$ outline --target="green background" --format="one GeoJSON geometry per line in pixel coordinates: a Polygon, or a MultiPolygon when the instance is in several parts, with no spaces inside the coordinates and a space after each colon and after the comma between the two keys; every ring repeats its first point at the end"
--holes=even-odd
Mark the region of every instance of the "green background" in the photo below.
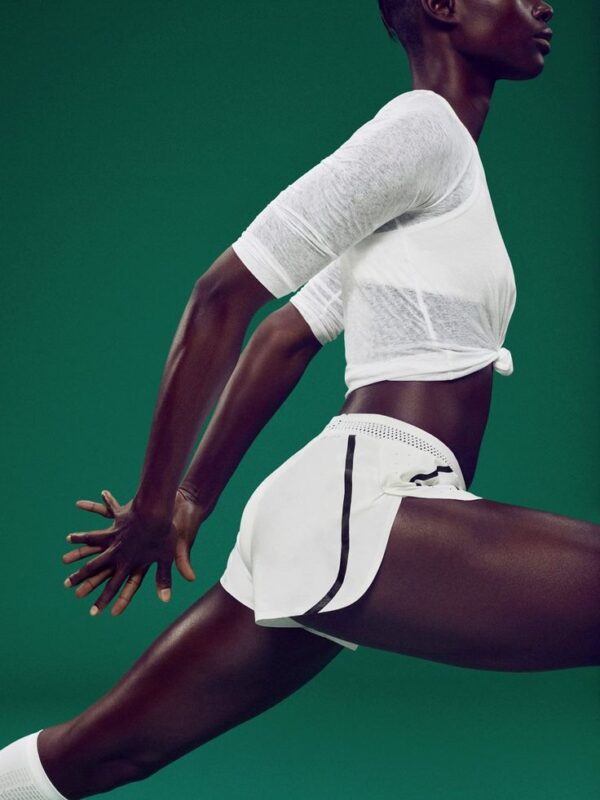
{"type": "MultiPolygon", "coordinates": [[[[405,55],[386,37],[374,0],[235,1],[90,0],[1,0],[2,117],[2,371],[4,387],[2,513],[2,631],[0,744],[72,717],[108,690],[159,633],[220,577],[246,500],[258,481],[319,430],[341,407],[344,392],[342,338],[320,352],[302,382],[250,450],[198,538],[192,557],[199,580],[190,585],[175,572],[172,603],[157,600],[152,570],[129,610],[120,618],[88,616],[94,594],[82,601],[61,585],[70,568],[61,562],[67,532],[105,527],[104,521],[74,507],[76,498],[98,499],[103,487],[126,503],[137,486],[162,369],[172,338],[194,282],[275,194],[339,145],[393,96],[412,88],[405,55]]],[[[343,653],[309,685],[282,704],[180,759],[145,782],[114,791],[122,798],[320,798],[489,799],[588,800],[600,789],[598,671],[592,668],[540,673],[477,672],[365,648],[343,653]]],[[[505,345],[512,350],[516,372],[509,378],[496,375],[493,407],[473,491],[489,498],[600,522],[597,464],[600,441],[596,205],[598,170],[598,3],[583,0],[555,5],[553,49],[536,81],[499,82],[479,145],[497,215],[514,266],[519,296],[505,345]]],[[[282,302],[278,300],[259,312],[254,324],[282,302]]]]}

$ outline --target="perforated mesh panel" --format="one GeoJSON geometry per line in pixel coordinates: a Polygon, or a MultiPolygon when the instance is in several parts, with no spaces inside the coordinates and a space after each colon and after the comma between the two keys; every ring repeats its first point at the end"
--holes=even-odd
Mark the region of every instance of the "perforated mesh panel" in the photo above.
{"type": "Polygon", "coordinates": [[[402,428],[378,422],[336,418],[326,425],[322,432],[333,431],[342,431],[350,433],[359,433],[383,439],[400,441],[419,450],[429,453],[441,459],[443,463],[448,464],[448,458],[444,453],[429,442],[402,428]]]}
{"type": "Polygon", "coordinates": [[[31,783],[31,778],[29,772],[26,768],[18,768],[5,773],[0,776],[0,800],[46,800],[47,795],[31,783]]]}

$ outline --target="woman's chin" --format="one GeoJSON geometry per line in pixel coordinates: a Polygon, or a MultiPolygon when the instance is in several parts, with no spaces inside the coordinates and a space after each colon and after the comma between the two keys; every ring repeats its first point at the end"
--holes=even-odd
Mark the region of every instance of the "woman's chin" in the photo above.
{"type": "Polygon", "coordinates": [[[515,81],[532,79],[538,76],[543,71],[545,64],[544,54],[539,51],[534,58],[530,60],[528,64],[522,67],[506,71],[504,74],[499,75],[498,79],[511,80],[515,81]]]}

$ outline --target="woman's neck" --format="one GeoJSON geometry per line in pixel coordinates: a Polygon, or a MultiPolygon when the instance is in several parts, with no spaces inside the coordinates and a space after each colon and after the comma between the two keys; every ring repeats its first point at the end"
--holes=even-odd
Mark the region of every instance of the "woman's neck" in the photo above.
{"type": "Polygon", "coordinates": [[[476,142],[479,138],[488,113],[495,82],[487,76],[475,71],[458,53],[441,49],[427,55],[410,59],[410,64],[413,89],[427,89],[435,92],[446,99],[476,142]]]}

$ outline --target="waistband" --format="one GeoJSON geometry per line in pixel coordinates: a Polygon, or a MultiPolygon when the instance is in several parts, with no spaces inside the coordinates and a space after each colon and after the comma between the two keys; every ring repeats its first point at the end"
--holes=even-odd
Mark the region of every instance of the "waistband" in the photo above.
{"type": "Polygon", "coordinates": [[[452,450],[435,436],[420,428],[404,421],[385,415],[369,413],[351,413],[334,416],[318,436],[324,436],[355,433],[385,440],[399,441],[408,446],[431,454],[453,469],[464,486],[464,477],[458,461],[452,450]]]}

